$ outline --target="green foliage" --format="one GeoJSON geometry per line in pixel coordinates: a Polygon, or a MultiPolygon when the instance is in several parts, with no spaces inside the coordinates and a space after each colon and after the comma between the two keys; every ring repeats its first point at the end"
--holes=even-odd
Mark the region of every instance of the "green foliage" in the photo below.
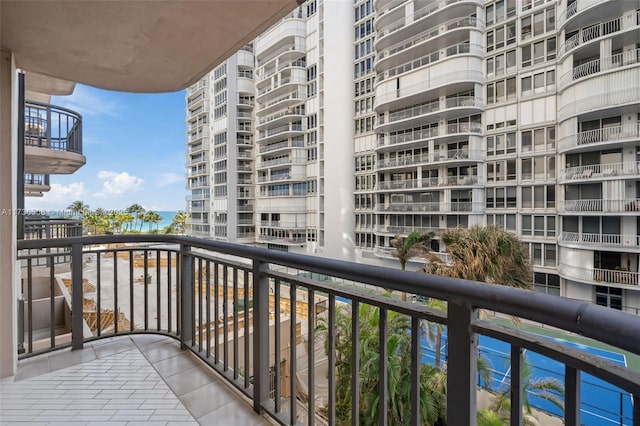
{"type": "Polygon", "coordinates": [[[422,272],[438,275],[476,281],[492,283],[522,288],[532,288],[532,276],[528,251],[516,236],[505,230],[493,226],[485,227],[476,226],[471,228],[458,228],[445,231],[442,236],[442,240],[446,245],[446,252],[453,258],[450,264],[427,252],[429,262],[422,272]]]}
{"type": "Polygon", "coordinates": [[[399,260],[403,271],[405,270],[407,261],[414,257],[420,256],[429,251],[430,250],[429,243],[435,234],[433,232],[425,233],[421,233],[417,231],[413,231],[406,237],[402,237],[396,234],[391,241],[391,244],[394,250],[391,254],[399,260]]]}
{"type": "MultiPolygon", "coordinates": [[[[387,374],[388,384],[387,388],[388,404],[387,416],[388,424],[401,425],[410,423],[411,345],[411,322],[409,317],[395,312],[389,312],[387,319],[387,337],[386,344],[388,369],[387,374]]],[[[358,312],[360,328],[359,352],[360,360],[360,425],[378,425],[378,409],[380,400],[379,383],[379,308],[369,305],[361,304],[358,312]]],[[[352,352],[351,307],[339,306],[336,310],[336,408],[337,425],[351,425],[351,366],[352,352]]],[[[420,425],[436,425],[445,424],[446,406],[446,372],[430,365],[420,365],[420,425]]],[[[328,320],[322,316],[318,321],[316,336],[324,341],[328,353],[328,320]]],[[[423,327],[420,333],[427,333],[423,327]]]]}

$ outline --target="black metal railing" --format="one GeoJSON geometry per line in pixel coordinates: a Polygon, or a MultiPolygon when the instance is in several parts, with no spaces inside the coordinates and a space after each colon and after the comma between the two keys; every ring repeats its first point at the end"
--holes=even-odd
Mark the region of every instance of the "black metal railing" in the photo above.
{"type": "Polygon", "coordinates": [[[77,219],[51,218],[47,216],[27,216],[24,222],[24,238],[25,240],[78,237],[82,235],[82,220],[77,219]]]}
{"type": "Polygon", "coordinates": [[[50,186],[50,176],[47,174],[42,174],[24,173],[24,185],[50,186]]]}
{"type": "Polygon", "coordinates": [[[61,107],[33,101],[25,101],[25,119],[24,140],[25,146],[32,146],[75,153],[82,154],[82,116],[77,112],[61,107]]]}
{"type": "Polygon", "coordinates": [[[640,372],[573,347],[526,331],[510,322],[504,324],[478,318],[479,309],[536,322],[563,332],[575,333],[640,356],[640,318],[589,303],[518,289],[390,269],[183,236],[159,235],[125,235],[43,240],[18,241],[18,258],[23,265],[24,331],[24,358],[63,347],[81,348],[86,341],[122,334],[156,333],[174,337],[253,401],[254,411],[265,412],[281,424],[334,424],[346,415],[351,424],[360,424],[363,375],[372,365],[363,365],[361,343],[370,329],[355,314],[345,323],[340,311],[359,312],[360,307],[369,305],[376,309],[378,399],[377,408],[365,415],[377,416],[377,424],[386,424],[392,389],[388,389],[390,361],[396,354],[388,350],[392,315],[405,315],[408,321],[405,334],[410,344],[410,371],[408,387],[410,407],[406,407],[406,424],[421,424],[421,376],[424,324],[434,323],[446,326],[446,416],[448,425],[475,425],[478,387],[478,338],[485,335],[505,343],[510,349],[511,424],[522,424],[524,351],[532,351],[564,364],[564,422],[569,425],[581,425],[581,374],[590,374],[630,394],[634,405],[620,423],[640,425],[640,372]],[[33,304],[37,302],[37,276],[48,277],[51,324],[55,324],[54,287],[61,279],[50,262],[43,272],[32,266],[37,259],[50,256],[45,249],[64,248],[71,256],[70,279],[59,288],[71,307],[70,338],[57,333],[55,328],[36,331],[33,304]],[[336,413],[338,370],[337,342],[345,336],[343,326],[349,329],[351,410],[336,413]],[[420,304],[404,302],[375,289],[415,294],[422,299],[446,301],[446,311],[420,304]],[[319,333],[318,323],[326,322],[326,333],[319,333]],[[327,378],[326,386],[317,383],[321,376],[327,378]],[[326,367],[325,375],[318,374],[321,363],[326,367]],[[326,393],[326,404],[319,403],[321,394],[326,393]],[[72,307],[84,306],[81,316],[72,307]]]}

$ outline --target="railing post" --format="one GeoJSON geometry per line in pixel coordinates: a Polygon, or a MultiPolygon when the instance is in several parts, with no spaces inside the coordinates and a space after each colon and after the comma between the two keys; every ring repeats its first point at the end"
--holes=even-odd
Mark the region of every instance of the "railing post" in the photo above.
{"type": "Polygon", "coordinates": [[[83,322],[84,324],[83,312],[83,247],[82,243],[76,243],[71,246],[72,297],[72,350],[82,349],[84,340],[83,331],[83,322]]]}
{"type": "Polygon", "coordinates": [[[447,381],[447,420],[450,425],[464,425],[475,426],[477,421],[476,415],[477,407],[476,401],[477,397],[476,382],[478,349],[477,344],[477,335],[471,332],[470,327],[472,321],[477,318],[477,310],[467,304],[450,301],[448,305],[448,320],[447,381]]]}
{"type": "Polygon", "coordinates": [[[193,306],[192,301],[194,297],[193,278],[193,259],[190,246],[181,245],[180,258],[181,271],[179,284],[180,288],[180,313],[181,330],[180,335],[181,349],[186,349],[192,345],[193,328],[194,324],[193,311],[193,306]]]}
{"type": "MultiPolygon", "coordinates": [[[[263,273],[269,269],[267,264],[256,259],[253,259],[253,295],[254,299],[253,308],[253,393],[253,399],[254,411],[258,413],[262,413],[262,402],[268,398],[269,370],[269,278],[263,273]]],[[[275,324],[275,327],[280,327],[280,324],[275,324]]]]}

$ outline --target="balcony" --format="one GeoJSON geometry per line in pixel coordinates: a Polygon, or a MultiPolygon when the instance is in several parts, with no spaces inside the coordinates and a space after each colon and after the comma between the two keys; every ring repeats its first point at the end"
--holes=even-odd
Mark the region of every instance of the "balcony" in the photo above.
{"type": "Polygon", "coordinates": [[[421,44],[451,30],[464,28],[469,29],[476,28],[480,30],[483,28],[483,22],[475,17],[464,17],[460,18],[455,18],[442,24],[439,24],[417,35],[405,40],[379,52],[377,65],[385,62],[384,60],[394,55],[399,55],[403,52],[410,50],[413,47],[421,44]]]}
{"type": "Polygon", "coordinates": [[[37,102],[27,101],[25,105],[25,113],[24,134],[25,156],[24,168],[26,173],[60,174],[72,174],[86,163],[86,159],[83,154],[82,139],[82,118],[80,114],[65,108],[37,102]]]}
{"type": "MultiPolygon", "coordinates": [[[[482,69],[482,64],[479,60],[477,69],[466,62],[464,70],[448,72],[445,75],[439,74],[431,76],[428,67],[422,74],[419,82],[408,85],[399,89],[391,87],[388,83],[377,84],[376,91],[375,108],[378,112],[383,107],[390,110],[393,107],[385,105],[397,102],[400,104],[406,104],[417,103],[419,99],[427,98],[438,93],[440,89],[446,86],[451,86],[451,90],[457,86],[462,90],[468,86],[476,83],[481,85],[484,80],[482,69]]],[[[458,64],[452,59],[451,69],[455,69],[458,65],[462,66],[462,63],[458,64]]]]}
{"type": "Polygon", "coordinates": [[[616,163],[600,164],[570,167],[560,171],[559,178],[559,183],[566,183],[577,180],[581,181],[613,179],[636,178],[640,175],[640,162],[627,162],[623,163],[616,163]]]}
{"type": "Polygon", "coordinates": [[[585,131],[566,136],[560,139],[558,146],[559,152],[566,152],[589,146],[613,145],[621,144],[640,139],[640,123],[617,126],[603,128],[585,131]]]}
{"type": "Polygon", "coordinates": [[[27,216],[24,221],[24,240],[41,239],[64,238],[82,236],[83,229],[81,220],[75,219],[50,218],[46,216],[27,216]]]}
{"type": "MultiPolygon", "coordinates": [[[[560,45],[559,56],[561,57],[569,53],[578,47],[586,44],[601,38],[628,29],[628,27],[622,25],[622,16],[614,19],[581,29],[575,34],[568,38],[560,45]]],[[[636,22],[635,27],[640,23],[636,22]]]]}
{"type": "Polygon", "coordinates": [[[47,192],[51,189],[50,184],[50,179],[49,175],[45,174],[40,174],[24,173],[24,186],[25,196],[35,197],[39,197],[43,196],[42,192],[47,192]]]}
{"type": "Polygon", "coordinates": [[[639,282],[640,273],[620,270],[615,270],[595,268],[585,268],[568,265],[561,263],[558,268],[560,275],[566,278],[585,282],[593,284],[602,284],[602,283],[637,287],[639,282]]]}
{"type": "Polygon", "coordinates": [[[640,63],[640,49],[633,49],[604,58],[591,61],[577,66],[563,74],[559,81],[559,87],[560,91],[564,90],[567,86],[578,80],[592,76],[594,76],[620,68],[640,63]]]}
{"type": "MultiPolygon", "coordinates": [[[[262,424],[263,420],[250,417],[242,401],[250,401],[255,410],[282,424],[336,423],[336,323],[337,313],[346,299],[351,306],[371,305],[379,310],[380,412],[385,419],[390,395],[387,386],[387,315],[396,312],[409,316],[411,335],[408,341],[414,360],[422,359],[424,348],[420,342],[420,325],[423,320],[447,325],[447,421],[453,425],[473,424],[476,418],[478,337],[487,335],[503,342],[512,356],[511,377],[520,375],[522,351],[537,352],[555,360],[563,367],[565,419],[567,425],[581,425],[581,374],[587,373],[636,396],[640,394],[640,373],[631,367],[620,365],[564,343],[522,330],[512,323],[502,325],[478,317],[479,308],[534,322],[565,332],[578,334],[638,355],[640,351],[639,318],[612,309],[540,293],[371,266],[188,237],[157,235],[132,235],[18,242],[19,258],[24,264],[31,257],[23,251],[62,248],[70,253],[74,265],[69,274],[71,306],[81,307],[94,326],[87,335],[83,315],[72,315],[70,343],[51,341],[49,347],[34,350],[29,317],[19,319],[26,333],[20,364],[33,363],[28,375],[86,360],[86,370],[64,370],[87,387],[82,390],[86,405],[100,392],[109,399],[100,386],[127,379],[127,373],[120,374],[118,354],[126,354],[128,366],[134,361],[149,383],[182,410],[166,386],[179,396],[188,395],[193,401],[180,400],[195,419],[194,407],[217,413],[220,399],[234,400],[225,413],[209,414],[200,423],[223,421],[233,412],[241,424],[262,424]],[[449,308],[444,311],[372,293],[382,288],[445,301],[449,308]],[[328,322],[327,334],[316,333],[316,319],[328,322]],[[84,279],[95,284],[95,291],[83,286],[84,279]],[[115,335],[123,336],[115,343],[105,340],[115,335]],[[112,359],[111,372],[101,368],[112,359]],[[43,364],[36,355],[49,353],[43,364]],[[236,389],[237,393],[225,389],[223,382],[236,389]],[[148,271],[141,282],[133,278],[148,271]],[[120,248],[106,249],[107,244],[117,244],[120,248]],[[311,272],[322,275],[322,280],[314,279],[311,272]],[[113,321],[113,312],[125,321],[113,321]],[[118,269],[135,273],[117,274],[118,269]],[[74,352],[57,351],[71,347],[74,352]],[[82,300],[95,301],[97,307],[82,300]]],[[[420,362],[411,363],[411,402],[420,399],[420,362]]],[[[521,383],[507,380],[515,413],[521,413],[521,383]]],[[[352,359],[351,384],[355,390],[365,367],[357,356],[352,359]]],[[[420,423],[420,404],[406,406],[413,426],[420,423]]],[[[362,325],[354,319],[351,346],[360,349],[359,331],[362,325]]],[[[56,374],[37,378],[49,395],[56,374]]],[[[134,392],[143,399],[156,392],[146,387],[134,392]]],[[[33,285],[28,272],[24,284],[27,290],[33,285]]],[[[359,424],[359,410],[355,409],[352,424],[359,424]]],[[[136,405],[139,416],[159,414],[145,412],[136,405]]],[[[637,409],[633,411],[636,423],[640,415],[637,409]]],[[[26,291],[26,303],[30,303],[31,293],[26,291]]],[[[111,395],[123,395],[121,388],[111,395]]],[[[635,420],[628,416],[625,421],[630,424],[635,420]]],[[[138,378],[136,386],[145,386],[138,378]]]]}
{"type": "Polygon", "coordinates": [[[578,212],[582,213],[615,214],[622,214],[637,215],[640,210],[640,199],[628,198],[630,199],[591,199],[571,200],[559,201],[558,204],[560,213],[569,213],[578,212]]]}
{"type": "Polygon", "coordinates": [[[594,233],[562,232],[558,239],[561,244],[570,246],[573,245],[583,248],[585,244],[592,246],[605,247],[609,249],[636,249],[640,248],[640,235],[601,234],[594,233]]]}
{"type": "Polygon", "coordinates": [[[470,202],[424,202],[402,203],[396,203],[378,204],[375,209],[376,212],[389,212],[402,213],[425,212],[463,212],[467,213],[480,214],[484,213],[484,203],[470,202]]]}
{"type": "Polygon", "coordinates": [[[466,54],[481,57],[484,52],[484,47],[479,44],[470,44],[466,42],[445,47],[443,50],[444,54],[440,55],[440,51],[430,53],[379,73],[376,75],[376,82],[379,83],[389,78],[396,78],[401,75],[416,69],[453,57],[466,54]]]}

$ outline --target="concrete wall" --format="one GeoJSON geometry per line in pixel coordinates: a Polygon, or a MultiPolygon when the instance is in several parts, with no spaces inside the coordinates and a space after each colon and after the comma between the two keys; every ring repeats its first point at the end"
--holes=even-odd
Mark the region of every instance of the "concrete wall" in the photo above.
{"type": "Polygon", "coordinates": [[[16,218],[14,209],[16,205],[16,178],[17,156],[15,155],[17,147],[17,112],[14,106],[17,105],[17,87],[15,73],[15,64],[11,53],[3,50],[0,54],[0,339],[3,343],[0,347],[0,378],[10,376],[14,374],[16,363],[16,333],[17,263],[15,259],[16,249],[16,218]]]}

